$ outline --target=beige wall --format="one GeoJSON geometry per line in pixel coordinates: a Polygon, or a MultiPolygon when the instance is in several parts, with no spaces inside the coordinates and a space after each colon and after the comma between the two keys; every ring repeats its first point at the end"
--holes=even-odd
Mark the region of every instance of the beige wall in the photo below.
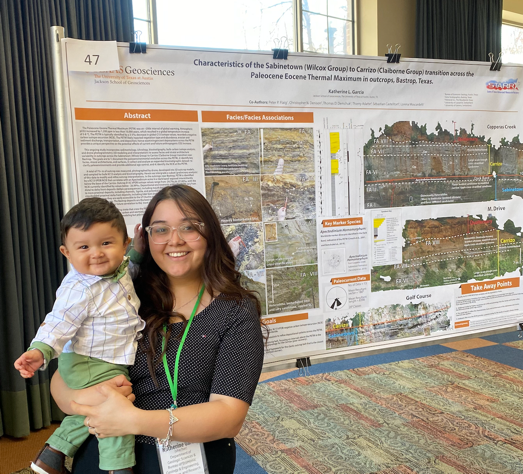
{"type": "Polygon", "coordinates": [[[503,10],[509,12],[511,12],[523,15],[523,2],[520,0],[503,0],[503,10]]]}
{"type": "Polygon", "coordinates": [[[357,54],[370,56],[383,55],[387,52],[387,44],[394,46],[398,44],[402,45],[399,51],[403,57],[415,57],[415,28],[416,0],[357,0],[357,13],[358,49],[357,54]]]}
{"type": "Polygon", "coordinates": [[[377,10],[378,4],[378,0],[357,0],[356,7],[357,10],[356,27],[358,35],[357,42],[357,49],[356,54],[360,55],[371,56],[377,55],[378,47],[378,14],[377,10]]]}
{"type": "Polygon", "coordinates": [[[519,0],[503,0],[503,20],[510,23],[510,22],[514,23],[523,24],[523,1],[519,0]]]}
{"type": "Polygon", "coordinates": [[[384,55],[387,51],[387,44],[392,45],[401,44],[400,51],[404,57],[415,57],[416,2],[416,0],[379,0],[378,10],[379,14],[378,21],[379,25],[378,34],[378,55],[384,55]]]}

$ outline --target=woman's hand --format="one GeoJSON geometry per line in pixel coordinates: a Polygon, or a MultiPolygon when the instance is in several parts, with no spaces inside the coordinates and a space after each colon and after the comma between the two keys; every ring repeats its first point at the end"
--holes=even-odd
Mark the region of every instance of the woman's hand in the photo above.
{"type": "MultiPolygon", "coordinates": [[[[122,396],[126,398],[132,403],[134,402],[135,396],[132,392],[132,384],[124,375],[120,375],[99,384],[94,387],[100,388],[103,387],[107,387],[115,391],[122,396]]],[[[100,394],[101,392],[98,390],[100,394]]]]}
{"type": "Polygon", "coordinates": [[[106,397],[98,391],[97,386],[106,386],[115,390],[122,396],[127,398],[130,402],[134,402],[135,396],[132,392],[132,384],[128,381],[124,375],[120,375],[94,386],[78,390],[70,389],[63,380],[58,371],[56,371],[51,381],[51,392],[55,401],[61,410],[67,414],[76,414],[72,408],[72,404],[73,400],[78,403],[92,405],[97,405],[105,401],[106,397]]]}
{"type": "Polygon", "coordinates": [[[145,232],[141,225],[142,224],[136,224],[134,230],[133,248],[139,253],[143,255],[145,252],[145,239],[144,232],[145,232]]]}
{"type": "Polygon", "coordinates": [[[135,434],[133,422],[139,410],[132,403],[129,399],[122,395],[108,384],[100,384],[97,388],[98,392],[105,398],[105,401],[95,406],[81,404],[71,401],[71,407],[75,413],[85,416],[84,424],[89,427],[89,432],[100,438],[129,435],[127,434],[135,434]]]}
{"type": "MultiPolygon", "coordinates": [[[[136,408],[131,402],[108,386],[102,386],[97,389],[106,401],[96,406],[71,402],[74,412],[85,417],[84,424],[89,427],[90,433],[101,438],[134,434],[139,434],[164,439],[168,431],[170,416],[168,410],[144,410],[136,408]]],[[[211,393],[209,402],[177,408],[174,413],[178,421],[173,425],[172,440],[187,442],[206,442],[227,437],[233,437],[237,435],[241,428],[249,407],[248,403],[234,398],[211,393]]]]}

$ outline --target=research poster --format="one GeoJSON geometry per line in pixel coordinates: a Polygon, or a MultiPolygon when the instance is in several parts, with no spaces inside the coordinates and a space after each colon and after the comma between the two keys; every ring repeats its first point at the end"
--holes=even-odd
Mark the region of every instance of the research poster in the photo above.
{"type": "Polygon", "coordinates": [[[290,54],[287,60],[273,59],[272,53],[204,50],[148,46],[146,54],[131,54],[128,45],[117,44],[118,64],[111,71],[80,70],[72,64],[93,59],[72,40],[63,40],[63,60],[75,200],[98,195],[113,201],[123,213],[131,232],[152,196],[164,186],[185,182],[203,193],[216,212],[246,287],[259,292],[264,322],[270,329],[266,362],[353,349],[365,345],[370,348],[474,330],[494,329],[523,321],[521,301],[523,202],[523,171],[521,67],[503,65],[500,71],[490,71],[488,63],[401,59],[400,63],[387,63],[386,58],[290,54]]]}

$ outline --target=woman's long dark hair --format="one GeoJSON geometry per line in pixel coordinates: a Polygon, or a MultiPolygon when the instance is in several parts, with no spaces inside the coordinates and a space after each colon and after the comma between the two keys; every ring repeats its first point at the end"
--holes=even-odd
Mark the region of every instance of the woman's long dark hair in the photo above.
{"type": "Polygon", "coordinates": [[[155,352],[159,339],[165,335],[166,339],[165,349],[171,333],[170,328],[164,333],[164,325],[168,327],[170,318],[175,315],[184,320],[183,331],[187,322],[181,314],[172,312],[175,303],[168,276],[156,263],[151,255],[148,235],[144,229],[150,225],[152,216],[159,202],[166,200],[173,200],[187,218],[204,223],[201,233],[207,242],[201,276],[207,292],[218,298],[235,300],[239,303],[245,298],[249,298],[253,303],[259,315],[261,315],[261,308],[259,300],[254,291],[247,290],[240,285],[240,274],[235,268],[235,257],[222,232],[218,218],[209,203],[198,191],[187,185],[176,185],[163,188],[153,197],[146,209],[142,219],[142,227],[145,238],[145,252],[138,276],[134,282],[137,294],[141,302],[139,313],[146,323],[145,331],[149,344],[141,342],[140,347],[146,352],[150,373],[156,384],[154,367],[161,362],[161,357],[155,360],[155,352]]]}

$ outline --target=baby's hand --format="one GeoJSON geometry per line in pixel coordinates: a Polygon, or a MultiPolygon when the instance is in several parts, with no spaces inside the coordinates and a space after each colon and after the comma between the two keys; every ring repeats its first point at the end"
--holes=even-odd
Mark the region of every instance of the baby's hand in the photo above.
{"type": "Polygon", "coordinates": [[[144,230],[142,229],[141,224],[136,224],[134,230],[134,235],[133,246],[136,251],[141,254],[144,254],[145,250],[145,241],[144,230]]]}
{"type": "Polygon", "coordinates": [[[14,366],[20,373],[23,378],[30,378],[34,376],[35,371],[39,369],[44,363],[44,358],[42,352],[36,349],[28,351],[23,354],[15,361],[14,366]]]}

